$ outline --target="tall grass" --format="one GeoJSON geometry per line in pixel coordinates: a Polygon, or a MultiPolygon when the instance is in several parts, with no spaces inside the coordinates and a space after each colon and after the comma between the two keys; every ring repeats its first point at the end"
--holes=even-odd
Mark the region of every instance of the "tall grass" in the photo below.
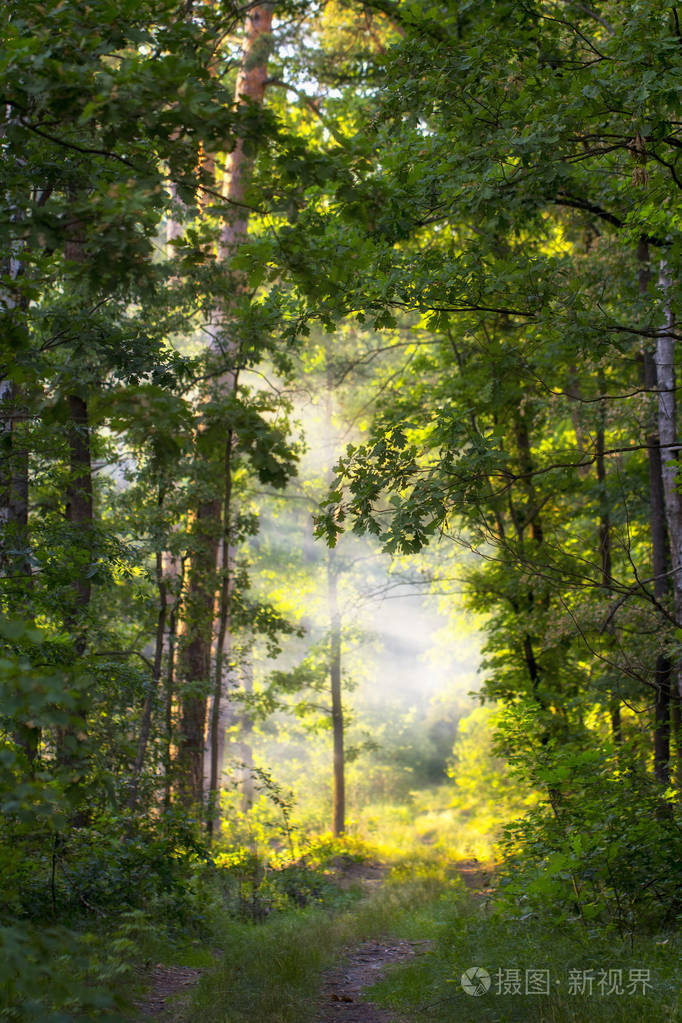
{"type": "Polygon", "coordinates": [[[314,1020],[324,969],[342,960],[345,949],[366,940],[399,936],[421,938],[420,909],[441,898],[444,891],[462,890],[460,883],[449,878],[442,865],[427,857],[398,867],[380,889],[360,897],[352,909],[330,910],[318,907],[284,913],[259,924],[226,920],[220,941],[223,951],[222,961],[215,970],[205,976],[196,991],[187,1019],[213,1023],[302,1023],[314,1020]]]}

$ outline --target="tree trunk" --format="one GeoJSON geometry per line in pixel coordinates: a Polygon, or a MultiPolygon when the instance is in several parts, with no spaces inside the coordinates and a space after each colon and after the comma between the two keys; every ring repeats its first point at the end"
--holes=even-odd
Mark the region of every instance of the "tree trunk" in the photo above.
{"type": "Polygon", "coordinates": [[[673,314],[670,307],[671,275],[667,265],[663,260],[660,265],[659,285],[662,293],[665,319],[664,326],[658,337],[655,354],[656,375],[658,402],[658,431],[663,488],[671,563],[675,613],[677,625],[682,624],[682,497],[677,488],[679,444],[677,434],[675,389],[676,379],[674,360],[675,347],[673,314]]]}
{"type": "Polygon", "coordinates": [[[69,625],[77,631],[74,637],[76,649],[80,656],[84,653],[86,645],[86,628],[84,616],[88,609],[91,596],[91,581],[89,571],[92,555],[93,501],[89,421],[87,401],[80,394],[70,394],[67,398],[69,417],[67,430],[70,464],[66,516],[72,527],[73,540],[78,549],[77,574],[73,584],[74,595],[72,616],[69,625]]]}
{"type": "MultiPolygon", "coordinates": [[[[181,647],[180,665],[183,690],[179,750],[180,788],[186,806],[203,802],[205,736],[211,660],[216,582],[216,564],[221,513],[221,499],[213,499],[202,503],[195,521],[195,548],[191,558],[185,616],[187,626],[181,647]]],[[[252,7],[246,21],[243,57],[236,84],[235,97],[237,104],[262,104],[267,80],[267,64],[270,51],[273,8],[270,3],[252,7]]],[[[244,201],[253,163],[252,157],[246,153],[243,138],[238,138],[227,162],[223,193],[233,212],[224,222],[217,245],[218,262],[229,262],[247,236],[249,211],[244,201]]],[[[219,398],[236,392],[238,349],[232,324],[233,311],[229,303],[215,310],[208,327],[210,355],[219,371],[212,385],[214,395],[219,398]]],[[[243,287],[243,280],[239,276],[235,282],[235,294],[243,287]]]]}
{"type": "MultiPolygon", "coordinates": [[[[254,800],[253,751],[251,743],[251,734],[253,730],[253,722],[249,708],[241,716],[241,745],[242,753],[241,786],[242,799],[241,806],[242,812],[247,813],[251,808],[254,800]]],[[[253,668],[250,655],[248,651],[242,661],[242,682],[245,695],[253,694],[253,668]]]]}
{"type": "MultiPolygon", "coordinates": [[[[145,757],[150,733],[154,703],[157,699],[162,667],[168,603],[167,586],[163,571],[163,553],[159,549],[156,553],[155,569],[158,597],[158,609],[154,657],[151,683],[144,703],[135,761],[133,767],[128,804],[128,808],[132,814],[136,808],[140,778],[145,757]]],[[[160,513],[163,506],[164,490],[160,487],[157,505],[160,513]]]]}
{"type": "Polygon", "coordinates": [[[675,759],[675,783],[678,788],[682,788],[682,698],[676,687],[671,687],[671,728],[675,743],[676,758],[675,759]]]}
{"type": "MultiPolygon", "coordinates": [[[[514,507],[511,491],[509,497],[510,513],[515,529],[522,559],[527,557],[523,549],[525,532],[529,524],[532,542],[539,548],[545,541],[533,479],[534,466],[527,423],[523,417],[516,416],[514,420],[515,435],[519,464],[521,484],[525,493],[525,508],[514,507]]],[[[523,638],[524,659],[531,683],[533,696],[543,710],[547,710],[547,704],[539,690],[541,671],[534,649],[534,638],[527,631],[523,638]]],[[[532,611],[536,602],[536,594],[530,586],[526,594],[527,610],[532,611]]],[[[545,594],[540,602],[545,608],[548,604],[548,599],[545,594]]]]}
{"type": "Polygon", "coordinates": [[[333,790],[332,829],[335,837],[345,832],[345,766],[344,743],[344,723],[341,684],[341,622],[338,601],[338,575],[336,570],[334,549],[330,549],[328,553],[327,569],[328,581],[328,600],[330,624],[330,672],[333,740],[333,790]]]}
{"type": "Polygon", "coordinates": [[[180,571],[178,575],[176,559],[169,554],[165,559],[165,577],[175,585],[175,598],[172,604],[168,618],[167,654],[166,673],[164,683],[164,734],[163,765],[164,775],[163,802],[164,810],[170,810],[173,779],[173,709],[175,690],[175,663],[178,610],[181,605],[185,571],[185,558],[182,559],[180,571]]]}
{"type": "MultiPolygon", "coordinates": [[[[8,594],[16,612],[23,612],[32,619],[31,597],[33,582],[29,550],[29,455],[27,441],[20,436],[22,420],[26,418],[19,386],[9,377],[0,380],[0,573],[12,581],[8,594]]],[[[17,720],[13,736],[15,743],[24,750],[28,763],[28,775],[32,777],[42,732],[41,727],[17,720]]],[[[6,282],[15,282],[23,273],[23,265],[18,256],[20,247],[16,242],[11,245],[11,254],[2,267],[2,272],[6,282]]],[[[28,304],[10,284],[9,288],[5,283],[2,290],[2,301],[7,312],[16,311],[23,317],[28,304]]],[[[12,208],[9,219],[16,221],[21,219],[19,212],[12,208]]],[[[4,135],[4,124],[0,133],[4,135]]]]}
{"type": "Polygon", "coordinates": [[[232,585],[230,536],[231,538],[232,456],[233,432],[229,429],[226,443],[224,472],[225,478],[225,488],[223,502],[223,523],[221,575],[218,632],[215,662],[215,676],[210,725],[210,754],[209,795],[207,819],[207,831],[210,839],[220,826],[220,795],[225,743],[225,733],[228,723],[226,711],[227,704],[225,691],[229,678],[230,614],[230,601],[232,585]],[[226,644],[228,648],[227,671],[225,662],[226,644]]]}
{"type": "MultiPolygon", "coordinates": [[[[666,517],[661,455],[657,433],[653,432],[647,436],[649,474],[650,518],[654,583],[654,595],[657,600],[664,600],[669,592],[666,517]]],[[[657,779],[664,785],[669,784],[670,739],[670,698],[672,682],[672,665],[670,657],[661,652],[657,654],[654,672],[655,693],[654,698],[654,769],[657,779]]],[[[653,392],[657,390],[657,369],[653,354],[645,350],[644,359],[645,386],[653,392]]]]}
{"type": "MultiPolygon", "coordinates": [[[[649,515],[651,534],[654,597],[659,601],[664,600],[670,591],[668,539],[666,521],[666,508],[658,421],[651,423],[646,436],[649,478],[649,515]]],[[[661,651],[657,656],[654,668],[654,731],[653,740],[655,777],[664,785],[669,784],[670,738],[670,698],[672,682],[672,664],[670,658],[661,651]]],[[[651,393],[656,393],[658,406],[658,376],[657,359],[649,348],[645,346],[643,356],[643,379],[645,388],[651,393]]],[[[639,277],[639,286],[642,297],[647,298],[651,275],[648,244],[642,239],[638,245],[639,277]]]]}
{"type": "MultiPolygon", "coordinates": [[[[33,617],[32,602],[33,579],[29,554],[29,506],[28,447],[26,441],[20,436],[21,422],[25,418],[18,387],[9,380],[0,382],[0,449],[3,453],[0,471],[0,573],[6,577],[5,590],[15,613],[33,617]]],[[[32,777],[41,737],[41,727],[17,720],[13,735],[15,743],[23,749],[28,762],[28,774],[32,777]]]]}
{"type": "MultiPolygon", "coordinates": [[[[86,651],[88,626],[87,619],[91,595],[91,581],[89,573],[93,550],[93,500],[89,422],[87,402],[80,394],[69,394],[66,400],[69,416],[66,430],[69,452],[69,477],[66,496],[66,517],[71,527],[71,547],[73,552],[74,572],[70,605],[66,610],[64,624],[66,629],[72,636],[76,655],[81,658],[86,651]]],[[[66,725],[57,729],[57,759],[61,765],[76,768],[78,760],[78,735],[73,725],[66,725]]]]}
{"type": "MultiPolygon", "coordinates": [[[[607,599],[612,587],[612,545],[610,508],[606,483],[605,443],[606,425],[606,408],[605,404],[606,384],[604,370],[598,369],[598,385],[600,397],[597,426],[596,443],[596,468],[599,491],[599,528],[598,533],[602,588],[607,599]]],[[[622,744],[622,727],[619,694],[611,690],[609,701],[609,713],[611,725],[611,732],[614,743],[618,746],[622,744]]],[[[613,643],[613,629],[609,625],[607,643],[613,643]]]]}
{"type": "Polygon", "coordinates": [[[216,527],[219,523],[219,502],[206,502],[200,506],[193,525],[188,591],[183,610],[183,633],[179,644],[178,663],[180,681],[181,708],[177,759],[179,792],[183,803],[189,807],[200,805],[203,798],[204,758],[207,703],[211,672],[211,653],[213,630],[216,581],[216,560],[218,545],[216,527]]]}

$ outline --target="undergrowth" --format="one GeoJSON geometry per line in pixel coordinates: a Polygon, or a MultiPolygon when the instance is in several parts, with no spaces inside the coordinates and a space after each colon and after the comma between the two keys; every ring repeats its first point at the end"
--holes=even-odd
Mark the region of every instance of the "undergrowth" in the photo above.
{"type": "MultiPolygon", "coordinates": [[[[366,940],[400,936],[420,938],[419,908],[430,905],[445,892],[454,902],[461,898],[461,883],[442,860],[428,854],[421,858],[398,862],[379,889],[363,895],[360,886],[356,887],[353,902],[312,906],[271,917],[264,925],[226,919],[222,940],[226,955],[216,969],[205,976],[196,991],[187,1021],[200,1019],[205,1023],[304,1023],[315,1019],[322,971],[342,957],[346,948],[366,940]]],[[[352,841],[327,843],[331,857],[327,864],[344,856],[344,848],[355,849],[352,841]]]]}
{"type": "Polygon", "coordinates": [[[515,915],[482,897],[453,900],[445,893],[433,904],[421,908],[410,920],[410,928],[435,942],[430,952],[392,971],[369,992],[376,1002],[404,1014],[414,1023],[450,1023],[475,1019],[477,1023],[608,1023],[677,1023],[681,1020],[679,959],[682,943],[677,935],[664,932],[625,942],[606,934],[586,934],[583,924],[576,922],[557,931],[550,916],[525,919],[522,913],[515,915]],[[479,968],[472,980],[484,980],[482,994],[468,994],[462,987],[464,973],[479,968]],[[550,993],[526,993],[527,980],[531,989],[550,993]],[[633,985],[634,978],[649,978],[633,985]]]}

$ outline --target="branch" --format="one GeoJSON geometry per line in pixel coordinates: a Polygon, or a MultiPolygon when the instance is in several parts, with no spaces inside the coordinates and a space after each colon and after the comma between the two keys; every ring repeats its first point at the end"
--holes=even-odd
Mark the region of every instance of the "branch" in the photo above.
{"type": "MultiPolygon", "coordinates": [[[[574,197],[560,191],[557,196],[553,201],[555,205],[568,207],[591,213],[610,224],[620,229],[624,227],[624,221],[620,218],[599,206],[588,201],[574,197]]],[[[654,236],[644,235],[642,236],[649,244],[661,247],[668,247],[669,243],[665,240],[654,236]]]]}
{"type": "Polygon", "coordinates": [[[137,656],[148,666],[154,677],[155,677],[155,669],[153,663],[143,654],[140,651],[134,650],[119,651],[113,650],[107,651],[98,651],[94,653],[94,656],[101,657],[122,657],[137,656]]]}

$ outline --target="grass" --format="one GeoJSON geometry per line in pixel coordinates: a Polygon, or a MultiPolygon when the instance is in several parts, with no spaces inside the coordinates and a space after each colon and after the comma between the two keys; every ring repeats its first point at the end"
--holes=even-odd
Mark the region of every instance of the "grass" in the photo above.
{"type": "Polygon", "coordinates": [[[492,897],[466,892],[451,859],[430,849],[417,856],[394,858],[392,871],[381,888],[343,908],[314,907],[274,915],[263,924],[226,921],[220,940],[223,960],[200,981],[185,1019],[213,1023],[313,1023],[324,969],[342,959],[345,948],[370,939],[431,940],[431,947],[409,963],[394,966],[370,992],[371,999],[417,1023],[575,1023],[682,1023],[680,992],[680,938],[671,932],[622,941],[612,934],[588,930],[579,922],[563,924],[559,933],[551,918],[526,917],[498,904],[492,897]],[[461,987],[461,974],[473,965],[485,968],[491,976],[491,988],[481,997],[468,996],[461,987]],[[551,988],[549,996],[523,994],[526,969],[547,970],[551,988]],[[594,971],[594,994],[569,994],[568,970],[594,971]],[[598,994],[599,971],[622,970],[624,994],[598,994]],[[648,969],[651,988],[644,995],[626,992],[631,970],[648,969]],[[512,984],[518,974],[523,993],[499,990],[503,984],[512,984]]]}
{"type": "Polygon", "coordinates": [[[643,936],[631,943],[618,940],[614,935],[587,932],[582,923],[564,924],[559,932],[550,917],[528,919],[499,910],[492,901],[472,896],[452,901],[446,894],[422,908],[412,925],[435,942],[430,953],[391,973],[373,988],[371,997],[381,1004],[404,1013],[414,1023],[471,1023],[547,1023],[678,1023],[682,1022],[680,960],[682,944],[678,935],[672,933],[643,936]],[[478,998],[465,993],[460,982],[463,972],[472,967],[482,967],[490,973],[491,987],[478,998]],[[593,971],[593,995],[569,992],[569,970],[593,971]],[[526,970],[543,970],[549,983],[550,995],[525,994],[526,970]],[[623,994],[599,994],[600,971],[621,970],[623,994]],[[645,994],[627,992],[631,970],[648,970],[651,987],[645,994]],[[514,981],[520,979],[521,993],[516,993],[514,981]]]}
{"type": "Polygon", "coordinates": [[[368,895],[360,896],[350,908],[328,910],[320,906],[283,913],[260,924],[226,921],[221,943],[224,957],[219,966],[204,977],[196,990],[188,1019],[211,1023],[303,1023],[314,1020],[323,970],[342,958],[344,948],[366,940],[384,937],[421,937],[420,909],[442,896],[442,892],[461,888],[460,882],[448,877],[441,862],[427,856],[410,864],[398,864],[384,886],[368,895]]]}
{"type": "Polygon", "coordinates": [[[496,858],[496,845],[503,819],[499,811],[490,807],[472,809],[454,803],[451,785],[440,785],[410,793],[410,802],[401,804],[378,803],[362,808],[351,823],[351,833],[368,837],[390,856],[398,850],[428,848],[447,856],[462,859],[475,858],[487,863],[496,858]]]}
{"type": "Polygon", "coordinates": [[[157,958],[183,965],[208,966],[182,1019],[207,1023],[313,1023],[325,969],[343,960],[345,949],[369,939],[431,941],[431,945],[412,961],[391,967],[371,991],[370,998],[414,1023],[641,1023],[682,1023],[681,937],[673,931],[621,939],[615,931],[564,919],[558,926],[551,907],[535,913],[496,896],[468,893],[456,869],[457,860],[474,858],[491,862],[499,820],[491,807],[452,806],[452,793],[445,787],[414,793],[409,807],[378,805],[367,810],[344,842],[321,839],[307,857],[307,865],[326,879],[321,901],[298,910],[273,901],[273,911],[262,924],[237,919],[218,906],[211,911],[210,952],[192,945],[157,958]],[[380,889],[364,894],[358,885],[351,893],[336,888],[329,864],[345,856],[347,860],[378,859],[391,865],[391,872],[380,889]],[[491,977],[490,989],[478,998],[464,993],[461,976],[470,967],[483,967],[491,977]],[[542,970],[549,981],[549,994],[525,994],[526,970],[542,970]],[[570,993],[569,970],[593,973],[593,994],[570,993]],[[599,994],[600,971],[621,971],[623,993],[599,994]],[[649,989],[644,993],[627,991],[632,970],[648,970],[649,989]]]}

